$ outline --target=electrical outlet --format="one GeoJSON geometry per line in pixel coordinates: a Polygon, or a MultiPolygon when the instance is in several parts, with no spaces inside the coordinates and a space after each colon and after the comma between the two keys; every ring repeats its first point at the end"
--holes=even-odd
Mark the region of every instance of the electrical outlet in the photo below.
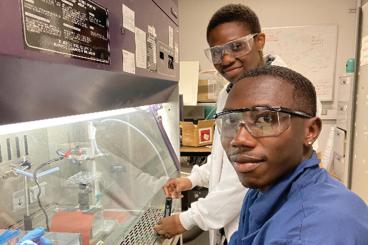
{"type": "Polygon", "coordinates": [[[12,194],[13,204],[13,209],[14,211],[25,208],[25,194],[24,190],[20,190],[22,191],[17,191],[12,194]]]}
{"type": "MultiPolygon", "coordinates": [[[[36,185],[29,188],[30,202],[31,203],[37,202],[37,196],[39,192],[37,185],[36,185]]],[[[41,189],[41,193],[40,197],[41,199],[45,197],[46,195],[46,182],[41,182],[40,185],[41,189]]]]}

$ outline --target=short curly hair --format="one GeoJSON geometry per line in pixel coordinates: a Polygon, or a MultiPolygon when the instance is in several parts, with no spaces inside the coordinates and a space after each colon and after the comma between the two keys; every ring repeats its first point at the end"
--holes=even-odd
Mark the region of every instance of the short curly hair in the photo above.
{"type": "Polygon", "coordinates": [[[224,23],[231,22],[238,22],[242,24],[250,29],[251,33],[257,33],[261,32],[261,26],[258,18],[254,11],[248,7],[242,4],[229,4],[224,6],[217,10],[211,18],[207,27],[207,39],[208,41],[210,31],[219,25],[224,23]]]}
{"type": "Polygon", "coordinates": [[[316,91],[314,86],[311,81],[299,73],[288,68],[284,67],[277,66],[271,65],[267,65],[244,73],[239,77],[238,81],[251,77],[266,76],[270,76],[278,78],[283,80],[290,84],[294,87],[294,92],[293,96],[297,109],[306,112],[312,116],[316,116],[316,91]]]}

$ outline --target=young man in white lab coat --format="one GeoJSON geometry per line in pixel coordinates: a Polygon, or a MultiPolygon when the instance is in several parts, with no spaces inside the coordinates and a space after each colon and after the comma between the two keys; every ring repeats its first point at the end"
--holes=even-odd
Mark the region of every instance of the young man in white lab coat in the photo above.
{"type": "MultiPolygon", "coordinates": [[[[221,144],[219,135],[216,129],[211,154],[208,158],[207,163],[199,167],[195,165],[189,177],[173,179],[169,180],[164,188],[166,195],[179,197],[181,191],[189,190],[197,186],[209,187],[208,195],[191,204],[191,208],[184,212],[162,219],[155,227],[157,233],[166,237],[171,237],[197,226],[203,230],[210,230],[210,245],[222,244],[219,229],[224,228],[227,241],[237,229],[242,201],[247,191],[241,184],[234,169],[228,159],[221,144]]],[[[284,62],[277,57],[269,56],[264,57],[262,52],[265,42],[265,34],[261,32],[261,28],[257,15],[249,8],[241,4],[229,4],[219,9],[212,17],[207,28],[207,40],[210,48],[205,50],[207,56],[213,63],[218,72],[230,82],[219,94],[217,102],[217,112],[222,111],[231,87],[243,73],[264,65],[278,65],[285,66],[284,62]]]]}

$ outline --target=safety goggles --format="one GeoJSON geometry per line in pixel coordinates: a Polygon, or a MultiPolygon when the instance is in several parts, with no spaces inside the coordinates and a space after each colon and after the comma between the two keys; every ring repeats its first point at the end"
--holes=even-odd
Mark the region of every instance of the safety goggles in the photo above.
{"type": "Polygon", "coordinates": [[[283,107],[256,106],[251,108],[245,108],[229,110],[226,110],[215,115],[216,125],[220,133],[222,138],[234,138],[237,134],[240,127],[245,127],[250,134],[255,137],[277,136],[284,132],[290,125],[291,117],[294,116],[304,118],[312,118],[312,116],[304,112],[293,110],[283,107]]]}
{"type": "Polygon", "coordinates": [[[259,33],[253,33],[246,36],[236,39],[222,45],[213,46],[213,47],[206,49],[205,48],[205,53],[209,60],[214,64],[220,64],[222,61],[222,57],[226,54],[232,55],[232,56],[236,58],[241,57],[247,54],[251,51],[253,43],[254,43],[254,39],[253,38],[259,33]]]}

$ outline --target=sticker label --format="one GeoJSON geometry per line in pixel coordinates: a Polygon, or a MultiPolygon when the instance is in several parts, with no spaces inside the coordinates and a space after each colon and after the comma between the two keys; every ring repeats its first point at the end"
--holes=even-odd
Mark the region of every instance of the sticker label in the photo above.
{"type": "Polygon", "coordinates": [[[207,143],[211,143],[212,139],[212,128],[210,127],[206,128],[202,128],[198,130],[199,134],[199,144],[207,143]]]}

